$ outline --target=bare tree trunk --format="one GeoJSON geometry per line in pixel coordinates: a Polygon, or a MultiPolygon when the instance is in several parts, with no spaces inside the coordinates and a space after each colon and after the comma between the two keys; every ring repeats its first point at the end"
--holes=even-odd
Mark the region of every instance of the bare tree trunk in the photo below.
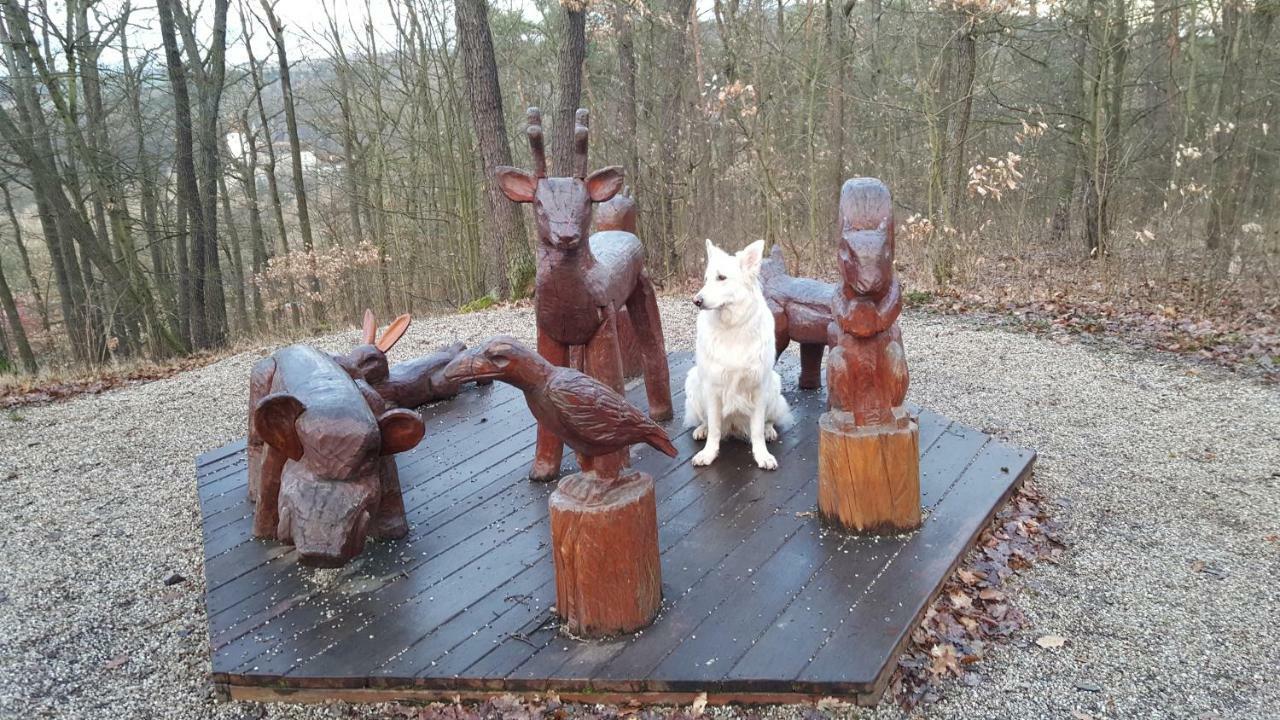
{"type": "Polygon", "coordinates": [[[455,4],[455,19],[472,118],[483,162],[484,182],[488,204],[494,261],[491,279],[496,285],[499,297],[510,297],[513,290],[523,292],[532,279],[532,260],[520,208],[506,199],[493,177],[496,166],[511,164],[511,153],[506,132],[505,118],[485,0],[458,0],[455,4]]]}
{"type": "Polygon", "coordinates": [[[1077,33],[1074,43],[1074,51],[1071,55],[1072,69],[1064,92],[1065,104],[1062,112],[1065,116],[1063,134],[1065,146],[1061,167],[1056,182],[1056,202],[1051,222],[1050,241],[1054,247],[1064,247],[1071,239],[1071,214],[1083,157],[1081,132],[1083,125],[1083,116],[1086,111],[1085,66],[1088,43],[1088,20],[1077,18],[1068,23],[1077,33]]]}
{"type": "Polygon", "coordinates": [[[23,327],[14,296],[5,276],[3,265],[0,262],[0,305],[2,305],[7,318],[13,342],[17,348],[19,357],[25,370],[29,373],[34,374],[38,371],[38,367],[24,327],[23,327]]]}
{"type": "Polygon", "coordinates": [[[183,324],[189,323],[189,341],[194,348],[205,348],[211,346],[207,320],[205,281],[205,245],[214,241],[206,235],[208,225],[204,222],[194,158],[194,141],[186,72],[177,39],[173,6],[176,0],[156,0],[169,77],[175,103],[175,160],[179,206],[186,210],[191,242],[188,255],[185,241],[180,238],[180,250],[186,260],[180,260],[179,270],[186,270],[187,302],[180,309],[186,317],[183,324]]]}
{"type": "Polygon", "coordinates": [[[563,9],[564,33],[559,50],[557,81],[557,103],[552,125],[552,165],[550,172],[556,175],[571,176],[575,173],[572,167],[575,114],[581,100],[582,75],[586,54],[585,23],[586,2],[582,0],[562,0],[560,4],[563,9]]]}
{"type": "Polygon", "coordinates": [[[685,107],[684,91],[688,74],[688,35],[693,0],[667,0],[666,27],[662,67],[663,77],[671,84],[664,96],[662,111],[662,126],[667,135],[661,140],[659,181],[656,189],[662,266],[666,276],[677,276],[683,272],[679,242],[676,237],[675,210],[675,190],[680,181],[677,168],[685,107]]]}
{"type": "MultiPolygon", "coordinates": [[[[292,176],[300,230],[304,249],[309,253],[314,253],[314,248],[302,161],[302,154],[291,78],[282,25],[273,10],[270,0],[260,0],[263,9],[276,46],[284,108],[291,152],[292,176]]],[[[313,267],[308,278],[311,293],[318,295],[321,289],[313,267]]],[[[323,302],[315,301],[315,317],[322,322],[325,315],[323,302]]]]}
{"type": "Polygon", "coordinates": [[[966,150],[972,113],[974,83],[976,74],[976,55],[975,18],[966,14],[954,38],[954,59],[950,98],[950,114],[948,124],[947,153],[946,223],[958,228],[961,204],[967,184],[966,180],[967,160],[966,150]]]}
{"type": "Polygon", "coordinates": [[[41,291],[40,285],[33,271],[29,256],[23,236],[23,231],[13,205],[7,182],[0,182],[0,191],[3,195],[6,213],[14,229],[14,236],[15,246],[19,254],[20,261],[39,315],[41,319],[42,327],[46,332],[50,329],[49,314],[47,303],[41,291]]]}
{"type": "Polygon", "coordinates": [[[636,75],[637,71],[633,27],[630,15],[630,5],[624,0],[615,0],[613,18],[617,41],[618,64],[622,92],[619,101],[621,112],[621,123],[620,127],[625,148],[627,165],[625,169],[629,176],[633,199],[640,203],[639,177],[641,173],[638,131],[638,107],[636,87],[636,75]]]}

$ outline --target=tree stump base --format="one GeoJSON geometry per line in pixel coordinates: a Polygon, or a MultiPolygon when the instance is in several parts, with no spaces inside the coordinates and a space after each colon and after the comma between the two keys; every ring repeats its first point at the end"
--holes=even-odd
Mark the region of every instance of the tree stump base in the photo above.
{"type": "Polygon", "coordinates": [[[602,480],[591,473],[578,473],[562,479],[549,500],[550,520],[557,595],[556,608],[565,630],[578,637],[601,637],[634,632],[652,623],[661,605],[661,577],[655,492],[652,476],[636,471],[625,471],[617,481],[602,480]]]}
{"type": "Polygon", "coordinates": [[[819,420],[818,508],[823,519],[834,526],[859,534],[893,534],[916,529],[922,523],[919,472],[919,427],[903,407],[893,409],[894,419],[889,423],[865,426],[855,426],[852,414],[834,409],[822,414],[819,420]]]}

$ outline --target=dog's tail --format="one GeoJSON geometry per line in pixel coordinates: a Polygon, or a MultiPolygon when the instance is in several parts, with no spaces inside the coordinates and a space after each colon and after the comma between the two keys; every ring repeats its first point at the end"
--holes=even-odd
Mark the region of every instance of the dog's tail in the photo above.
{"type": "Polygon", "coordinates": [[[785,397],[781,392],[781,379],[779,374],[774,370],[774,386],[778,390],[770,395],[769,420],[777,427],[784,428],[790,426],[794,420],[789,404],[785,397]]]}

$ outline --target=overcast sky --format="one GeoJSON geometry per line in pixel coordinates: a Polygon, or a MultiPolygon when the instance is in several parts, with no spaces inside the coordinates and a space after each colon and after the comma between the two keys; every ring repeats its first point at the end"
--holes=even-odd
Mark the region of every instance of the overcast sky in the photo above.
{"type": "MultiPolygon", "coordinates": [[[[291,61],[305,59],[317,52],[317,46],[307,37],[320,37],[328,32],[324,4],[333,9],[344,37],[353,38],[353,28],[362,35],[366,19],[371,17],[375,32],[388,40],[394,33],[394,24],[387,0],[353,0],[276,0],[275,10],[285,27],[291,61]]],[[[154,2],[150,0],[134,0],[128,41],[132,49],[159,49],[162,44],[154,2]]],[[[239,17],[239,0],[232,0],[228,17],[227,62],[231,65],[245,63],[249,59],[243,43],[243,33],[239,17]]],[[[246,18],[250,24],[255,56],[260,60],[274,52],[265,28],[250,15],[246,18]]],[[[212,0],[186,0],[198,8],[199,41],[207,41],[212,31],[212,0]]],[[[519,8],[533,19],[540,17],[536,8],[529,0],[490,0],[492,7],[519,8]]],[[[125,0],[103,0],[97,4],[103,16],[116,16],[125,0]]],[[[59,19],[65,15],[65,2],[52,0],[50,13],[59,19]]],[[[102,60],[107,64],[116,64],[119,60],[118,50],[104,53],[102,60]]],[[[261,11],[259,0],[245,0],[247,11],[261,11]]]]}

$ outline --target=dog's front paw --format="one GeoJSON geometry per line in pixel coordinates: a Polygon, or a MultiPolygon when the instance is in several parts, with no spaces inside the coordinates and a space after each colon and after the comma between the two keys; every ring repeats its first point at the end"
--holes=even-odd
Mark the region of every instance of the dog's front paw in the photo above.
{"type": "Polygon", "coordinates": [[[718,449],[714,448],[705,448],[693,456],[692,460],[693,466],[708,466],[714,462],[718,455],[718,449]]]}
{"type": "Polygon", "coordinates": [[[766,425],[764,434],[765,440],[770,442],[778,440],[778,433],[775,427],[772,424],[766,425]]]}
{"type": "Polygon", "coordinates": [[[753,450],[754,460],[759,468],[767,470],[774,470],[778,466],[776,458],[765,449],[753,450]]]}
{"type": "Polygon", "coordinates": [[[693,439],[701,441],[706,439],[708,431],[705,424],[698,425],[693,431],[692,434],[693,439]]]}

